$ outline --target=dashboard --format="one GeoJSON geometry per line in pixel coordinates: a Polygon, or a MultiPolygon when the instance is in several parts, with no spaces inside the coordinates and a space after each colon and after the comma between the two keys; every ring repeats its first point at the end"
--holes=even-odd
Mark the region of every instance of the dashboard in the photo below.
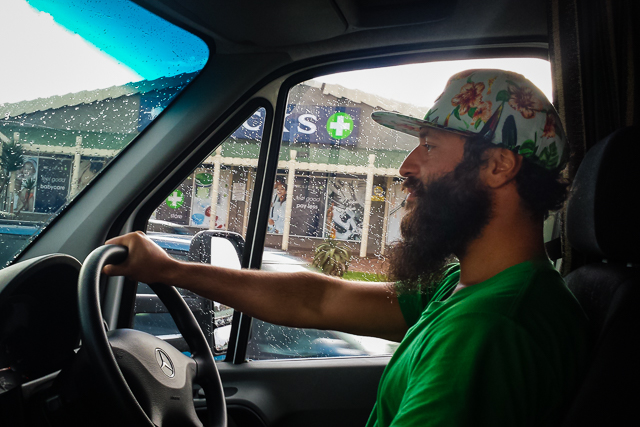
{"type": "Polygon", "coordinates": [[[22,386],[47,376],[63,369],[71,364],[80,342],[80,329],[78,315],[77,284],[81,263],[69,255],[54,254],[36,258],[10,266],[0,271],[0,407],[6,410],[8,405],[17,411],[17,407],[7,404],[17,400],[21,402],[25,399],[21,390],[22,386]]]}

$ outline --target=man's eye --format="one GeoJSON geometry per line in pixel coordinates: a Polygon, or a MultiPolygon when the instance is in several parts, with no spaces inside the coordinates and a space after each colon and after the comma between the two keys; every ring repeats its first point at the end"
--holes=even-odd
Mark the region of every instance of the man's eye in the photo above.
{"type": "Polygon", "coordinates": [[[424,143],[426,144],[422,144],[424,145],[422,146],[426,148],[428,152],[432,152],[431,151],[434,147],[431,145],[424,143]]]}

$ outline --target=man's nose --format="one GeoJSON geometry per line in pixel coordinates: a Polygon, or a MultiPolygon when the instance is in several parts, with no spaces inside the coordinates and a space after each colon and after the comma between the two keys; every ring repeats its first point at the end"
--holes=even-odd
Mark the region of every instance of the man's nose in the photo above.
{"type": "Polygon", "coordinates": [[[405,159],[399,169],[399,174],[404,177],[413,176],[418,175],[419,169],[419,164],[418,164],[416,151],[418,147],[415,147],[409,154],[405,159]]]}

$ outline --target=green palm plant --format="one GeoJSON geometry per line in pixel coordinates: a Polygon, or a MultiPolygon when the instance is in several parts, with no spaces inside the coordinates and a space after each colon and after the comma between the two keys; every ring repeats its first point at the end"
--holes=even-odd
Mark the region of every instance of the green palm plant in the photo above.
{"type": "Polygon", "coordinates": [[[31,193],[35,187],[36,182],[35,179],[31,178],[29,178],[23,183],[22,188],[26,190],[27,190],[28,193],[31,193]]]}
{"type": "Polygon", "coordinates": [[[0,159],[0,195],[4,193],[7,182],[8,177],[6,172],[2,167],[1,168],[2,164],[0,159]]]}
{"type": "Polygon", "coordinates": [[[314,256],[312,265],[322,270],[324,274],[335,276],[342,277],[348,268],[350,257],[350,253],[348,249],[344,244],[340,243],[334,239],[330,238],[325,240],[315,248],[314,256]]]}
{"type": "Polygon", "coordinates": [[[2,167],[10,177],[8,195],[9,199],[10,213],[13,213],[14,195],[15,188],[16,172],[21,169],[24,163],[24,151],[18,143],[12,142],[5,142],[2,147],[2,153],[0,156],[0,162],[2,163],[2,167]]]}
{"type": "Polygon", "coordinates": [[[34,191],[36,184],[36,180],[32,178],[25,180],[22,184],[22,190],[25,190],[22,201],[22,206],[18,208],[18,213],[23,209],[28,208],[30,200],[33,196],[34,191]]]}

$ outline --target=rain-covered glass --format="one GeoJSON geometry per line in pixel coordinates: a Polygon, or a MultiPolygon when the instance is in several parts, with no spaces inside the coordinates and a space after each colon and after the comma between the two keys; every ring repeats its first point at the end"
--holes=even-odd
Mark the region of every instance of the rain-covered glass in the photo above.
{"type": "MultiPolygon", "coordinates": [[[[398,237],[398,225],[401,214],[398,167],[415,144],[414,138],[384,129],[372,122],[370,115],[375,110],[393,108],[415,116],[421,111],[415,106],[405,105],[336,84],[326,84],[319,80],[310,80],[297,85],[289,93],[279,166],[271,199],[265,253],[265,260],[273,253],[279,254],[282,261],[263,265],[263,269],[274,271],[318,271],[352,280],[385,281],[383,264],[385,247],[398,237]]],[[[371,337],[360,337],[341,332],[280,327],[254,319],[247,349],[247,360],[294,358],[381,355],[394,353],[397,343],[371,337]]]]}
{"type": "MultiPolygon", "coordinates": [[[[400,239],[400,221],[404,212],[404,201],[398,169],[406,156],[417,144],[416,138],[377,125],[370,118],[372,111],[391,110],[422,118],[443,87],[449,75],[461,70],[480,66],[502,68],[514,60],[494,60],[477,65],[466,61],[405,66],[325,76],[298,84],[290,90],[277,174],[269,201],[269,219],[261,269],[275,272],[318,271],[357,281],[385,281],[385,254],[394,241],[400,239]],[[410,74],[436,76],[433,84],[411,90],[404,94],[393,83],[417,80],[410,74]],[[327,260],[317,255],[332,250],[340,255],[327,260]]],[[[227,238],[235,234],[245,237],[266,111],[260,108],[240,126],[185,179],[156,209],[148,222],[147,231],[151,238],[175,258],[192,261],[215,262],[193,251],[193,243],[203,231],[216,231],[227,238]]],[[[393,353],[398,344],[377,338],[356,336],[341,332],[283,327],[254,319],[247,347],[247,360],[386,355],[393,353]]],[[[217,359],[225,358],[233,309],[181,290],[209,340],[217,359]]],[[[184,351],[188,350],[166,310],[147,285],[141,284],[138,289],[134,327],[157,335],[184,351]]],[[[550,76],[548,62],[531,60],[521,68],[541,68],[543,76],[550,76]]],[[[544,89],[546,82],[528,75],[544,89]]],[[[214,252],[224,241],[207,249],[214,252]]]]}
{"type": "Polygon", "coordinates": [[[0,74],[0,267],[5,266],[128,144],[132,141],[160,114],[205,65],[209,54],[206,44],[195,36],[154,15],[132,2],[123,0],[4,0],[0,4],[0,39],[3,45],[3,59],[0,74]]]}
{"type": "MultiPolygon", "coordinates": [[[[289,92],[277,177],[274,183],[264,260],[277,254],[280,260],[263,264],[263,269],[279,271],[313,270],[355,281],[386,281],[385,255],[393,243],[400,239],[400,221],[405,212],[399,168],[407,155],[418,143],[417,138],[378,125],[370,117],[374,111],[385,110],[422,118],[441,92],[450,76],[460,71],[473,68],[503,68],[523,73],[550,95],[551,77],[548,61],[515,58],[474,61],[452,61],[363,70],[319,77],[296,85],[289,92]]],[[[279,327],[254,319],[247,350],[248,360],[319,357],[381,355],[393,353],[398,344],[377,338],[355,336],[341,332],[279,327]]]]}
{"type": "MultiPolygon", "coordinates": [[[[239,268],[243,245],[229,246],[233,242],[242,242],[246,233],[266,110],[260,107],[217,148],[208,155],[196,169],[155,209],[148,222],[146,232],[150,238],[174,258],[184,261],[201,262],[231,268],[239,268]],[[210,244],[204,252],[199,245],[205,237],[210,244]],[[220,239],[210,239],[211,233],[215,234],[220,239]]],[[[180,289],[182,295],[198,321],[212,349],[216,360],[224,359],[228,345],[233,309],[229,307],[199,296],[189,291],[180,289]]],[[[134,328],[157,336],[169,342],[182,351],[188,352],[188,348],[164,305],[146,284],[139,284],[135,304],[134,328]]]]}

